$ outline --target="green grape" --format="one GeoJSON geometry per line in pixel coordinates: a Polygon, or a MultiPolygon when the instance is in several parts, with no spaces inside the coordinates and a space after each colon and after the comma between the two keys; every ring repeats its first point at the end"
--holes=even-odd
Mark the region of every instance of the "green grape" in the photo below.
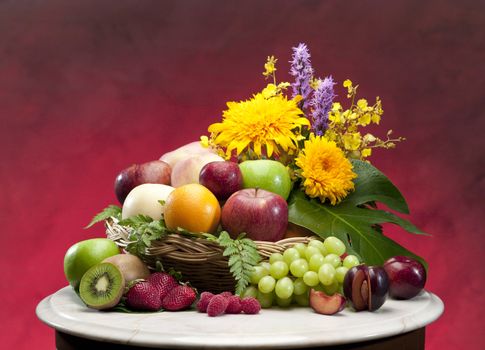
{"type": "Polygon", "coordinates": [[[304,259],[296,259],[291,263],[290,268],[291,274],[296,277],[303,277],[304,273],[308,271],[308,262],[304,259]]]}
{"type": "Polygon", "coordinates": [[[325,293],[330,296],[334,294],[338,291],[339,287],[339,285],[337,281],[335,279],[334,282],[329,285],[324,285],[323,288],[325,293]]]}
{"type": "Polygon", "coordinates": [[[348,255],[344,258],[343,262],[343,266],[349,269],[360,264],[358,257],[354,255],[348,255]]]}
{"type": "Polygon", "coordinates": [[[271,308],[274,298],[274,294],[273,292],[269,293],[263,293],[259,291],[256,298],[257,298],[262,308],[271,308]]]}
{"type": "MultiPolygon", "coordinates": [[[[308,286],[307,286],[302,278],[297,278],[297,279],[293,281],[294,291],[292,292],[296,295],[300,295],[307,292],[308,288],[308,286]]],[[[317,279],[318,281],[318,276],[317,279]]]]}
{"type": "Polygon", "coordinates": [[[342,284],[346,274],[349,269],[343,266],[341,266],[336,268],[336,281],[341,284],[342,284]]]}
{"type": "Polygon", "coordinates": [[[343,285],[341,284],[339,284],[338,287],[337,293],[338,293],[342,295],[344,295],[343,289],[343,285]]]}
{"type": "Polygon", "coordinates": [[[262,262],[258,265],[264,267],[266,269],[268,273],[267,273],[268,275],[270,270],[270,266],[271,266],[269,262],[263,261],[265,262],[262,262]]]}
{"type": "Polygon", "coordinates": [[[314,289],[316,291],[322,291],[323,293],[324,289],[324,287],[321,283],[311,288],[314,289]]]}
{"type": "Polygon", "coordinates": [[[297,305],[305,307],[309,306],[309,291],[307,291],[307,292],[301,295],[294,295],[293,298],[297,305]]]}
{"type": "Polygon", "coordinates": [[[325,256],[324,261],[325,263],[329,263],[330,264],[335,268],[340,267],[342,262],[340,256],[332,253],[325,256]]]}
{"type": "Polygon", "coordinates": [[[258,283],[258,290],[264,293],[269,293],[273,291],[275,287],[276,282],[274,278],[271,276],[263,276],[258,283]]]}
{"type": "Polygon", "coordinates": [[[320,253],[324,256],[328,254],[328,253],[322,241],[321,241],[317,239],[313,239],[308,243],[308,247],[314,247],[318,249],[319,249],[320,253]]]}
{"type": "Polygon", "coordinates": [[[258,294],[258,289],[256,286],[252,285],[251,285],[247,287],[246,288],[241,294],[241,298],[248,297],[252,297],[256,298],[258,294]]]}
{"type": "Polygon", "coordinates": [[[318,272],[319,269],[321,265],[325,262],[324,260],[324,256],[321,254],[316,254],[312,255],[309,261],[309,270],[313,271],[318,272]]]}
{"type": "Polygon", "coordinates": [[[292,301],[292,297],[286,298],[281,298],[277,296],[276,297],[276,304],[280,307],[289,307],[291,305],[292,301]]]}
{"type": "Polygon", "coordinates": [[[320,281],[319,280],[318,273],[314,271],[307,271],[303,276],[303,280],[306,285],[310,287],[313,287],[319,284],[320,281]]]}
{"type": "Polygon", "coordinates": [[[280,253],[273,253],[270,255],[269,262],[271,265],[277,261],[283,261],[283,255],[280,253]]]}
{"type": "Polygon", "coordinates": [[[270,275],[276,279],[280,279],[284,277],[288,274],[289,269],[287,264],[285,262],[281,261],[277,261],[273,263],[272,262],[270,269],[270,275]]]}
{"type": "Polygon", "coordinates": [[[314,247],[308,246],[305,252],[305,256],[307,260],[308,261],[309,261],[313,255],[317,254],[321,254],[321,252],[318,248],[314,247]]]}
{"type": "Polygon", "coordinates": [[[305,252],[307,248],[307,246],[303,243],[298,243],[293,246],[293,248],[294,248],[299,252],[300,256],[301,257],[305,256],[305,252]]]}
{"type": "Polygon", "coordinates": [[[276,282],[275,291],[276,296],[280,298],[285,299],[290,298],[292,295],[294,290],[293,281],[288,277],[283,277],[283,278],[279,280],[276,282]]]}
{"type": "MultiPolygon", "coordinates": [[[[334,282],[335,276],[335,270],[334,266],[328,263],[324,263],[320,268],[318,274],[319,279],[322,284],[326,286],[331,284],[334,282]]],[[[262,279],[269,277],[267,276],[262,279]]]]}
{"type": "Polygon", "coordinates": [[[328,253],[333,254],[340,256],[345,253],[346,249],[345,244],[339,239],[335,237],[331,236],[332,237],[328,237],[324,240],[323,244],[328,253]]]}
{"type": "Polygon", "coordinates": [[[297,249],[293,248],[289,248],[285,250],[283,254],[284,261],[289,265],[295,260],[300,258],[300,255],[297,249]]]}
{"type": "Polygon", "coordinates": [[[270,273],[262,266],[254,266],[254,268],[250,273],[250,282],[253,284],[258,284],[258,283],[262,277],[266,276],[270,273]]]}

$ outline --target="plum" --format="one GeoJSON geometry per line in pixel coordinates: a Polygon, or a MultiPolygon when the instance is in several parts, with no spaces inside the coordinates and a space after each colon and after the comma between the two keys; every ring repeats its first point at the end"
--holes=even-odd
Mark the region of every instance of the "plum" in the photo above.
{"type": "Polygon", "coordinates": [[[315,312],[326,315],[332,315],[341,311],[344,309],[346,303],[346,299],[341,295],[337,293],[331,296],[326,295],[323,291],[316,291],[313,287],[310,291],[309,300],[310,305],[315,312]]]}
{"type": "Polygon", "coordinates": [[[405,256],[396,256],[387,260],[384,264],[384,268],[388,276],[390,282],[389,293],[390,297],[397,299],[410,299],[416,296],[423,290],[426,280],[427,275],[424,266],[418,261],[405,256]]]}
{"type": "Polygon", "coordinates": [[[242,189],[243,181],[242,174],[237,163],[229,161],[214,161],[205,165],[200,172],[199,177],[199,183],[209,189],[220,201],[224,201],[232,194],[242,189]]]}
{"type": "Polygon", "coordinates": [[[123,204],[129,192],[134,188],[142,184],[148,183],[170,185],[171,173],[171,169],[170,165],[163,161],[157,160],[152,161],[141,164],[134,164],[120,172],[116,178],[114,185],[116,197],[121,204],[123,204]]]}
{"type": "Polygon", "coordinates": [[[369,266],[362,264],[351,268],[345,276],[343,284],[344,293],[345,297],[349,300],[356,311],[360,311],[365,310],[374,311],[380,308],[384,303],[387,298],[389,289],[389,282],[388,277],[384,269],[378,266],[369,266]]]}

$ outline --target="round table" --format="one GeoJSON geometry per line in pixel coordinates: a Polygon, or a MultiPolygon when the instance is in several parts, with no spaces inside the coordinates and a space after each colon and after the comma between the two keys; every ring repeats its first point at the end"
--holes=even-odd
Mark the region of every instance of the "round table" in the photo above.
{"type": "Polygon", "coordinates": [[[203,348],[214,349],[257,348],[261,349],[298,348],[366,349],[385,350],[424,349],[425,326],[434,321],[443,313],[444,306],[441,300],[434,294],[424,291],[416,297],[408,301],[388,300],[377,312],[357,312],[347,309],[337,315],[329,316],[317,314],[310,308],[297,307],[264,309],[257,315],[225,315],[211,318],[205,314],[192,311],[148,313],[127,313],[98,311],[87,308],[69,286],[41,300],[36,310],[37,316],[45,323],[56,330],[56,349],[130,349],[171,348],[188,349],[203,348]]]}

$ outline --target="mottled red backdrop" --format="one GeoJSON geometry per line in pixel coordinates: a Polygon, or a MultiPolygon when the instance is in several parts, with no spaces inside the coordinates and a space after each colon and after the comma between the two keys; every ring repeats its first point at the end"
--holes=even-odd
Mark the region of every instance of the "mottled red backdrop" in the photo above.
{"type": "Polygon", "coordinates": [[[361,95],[371,99],[378,94],[382,98],[385,112],[383,123],[375,132],[383,134],[389,127],[409,139],[395,150],[376,152],[372,161],[398,185],[408,200],[414,222],[434,237],[418,239],[392,227],[386,232],[430,261],[428,288],[445,301],[445,314],[427,329],[427,349],[485,349],[483,334],[484,244],[483,216],[484,172],[483,145],[485,73],[485,5],[483,1],[200,1],[32,1],[4,1],[0,3],[0,229],[1,297],[0,330],[3,349],[53,349],[53,331],[35,318],[35,305],[43,298],[66,285],[62,265],[65,250],[76,241],[103,235],[102,227],[82,230],[93,214],[114,201],[113,180],[118,171],[131,163],[151,160],[184,143],[198,139],[209,123],[219,120],[226,101],[244,99],[263,87],[262,66],[267,55],[279,56],[278,78],[287,78],[290,47],[302,41],[310,46],[314,66],[321,76],[331,74],[340,82],[347,78],[359,83],[361,95]]]}

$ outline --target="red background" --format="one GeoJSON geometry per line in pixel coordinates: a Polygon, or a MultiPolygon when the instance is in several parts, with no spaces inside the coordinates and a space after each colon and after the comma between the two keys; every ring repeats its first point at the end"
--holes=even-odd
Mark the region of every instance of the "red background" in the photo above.
{"type": "MultiPolygon", "coordinates": [[[[340,83],[347,77],[360,84],[360,95],[371,99],[378,94],[382,99],[385,113],[381,127],[376,129],[383,137],[388,128],[409,139],[394,150],[374,152],[373,162],[397,184],[409,201],[413,221],[434,237],[414,237],[392,227],[387,233],[430,261],[428,287],[445,301],[445,314],[427,329],[427,349],[483,349],[483,266],[484,233],[482,228],[484,183],[483,142],[483,105],[485,48],[485,5],[483,1],[246,1],[242,2],[210,1],[44,1],[0,1],[0,233],[2,278],[0,285],[2,310],[0,317],[3,349],[54,349],[52,330],[37,320],[34,312],[37,302],[65,285],[62,263],[65,250],[76,241],[104,234],[101,226],[88,230],[81,229],[95,213],[115,200],[112,183],[118,171],[130,164],[155,159],[167,151],[204,135],[207,125],[220,119],[226,101],[244,99],[263,87],[262,67],[267,55],[279,56],[278,77],[286,80],[291,47],[302,41],[309,45],[314,66],[321,77],[331,73],[340,83]]],[[[339,89],[340,100],[346,95],[339,89]]]]}

